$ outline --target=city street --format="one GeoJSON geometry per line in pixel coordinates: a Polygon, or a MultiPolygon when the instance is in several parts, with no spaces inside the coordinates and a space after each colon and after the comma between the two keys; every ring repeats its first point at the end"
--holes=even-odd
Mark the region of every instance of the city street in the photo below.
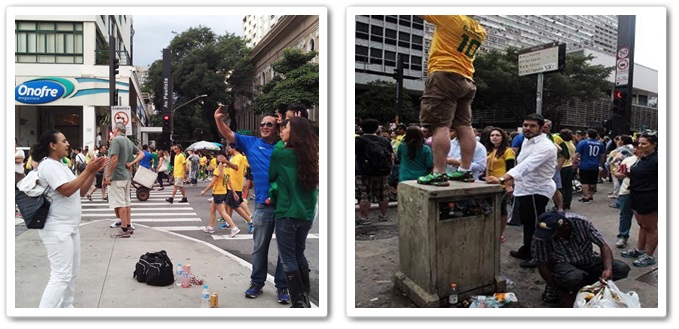
{"type": "MultiPolygon", "coordinates": [[[[197,186],[184,185],[189,203],[178,203],[181,198],[181,192],[177,191],[173,205],[164,200],[172,195],[172,186],[165,185],[165,189],[160,191],[157,184],[151,192],[148,201],[139,201],[136,197],[136,190],[132,187],[132,222],[141,224],[179,234],[208,243],[250,263],[253,245],[252,240],[252,235],[247,233],[249,227],[242,218],[234,212],[234,222],[242,231],[234,238],[229,237],[230,230],[222,230],[217,227],[224,222],[216,222],[216,234],[202,233],[201,228],[208,224],[209,215],[210,193],[200,196],[200,192],[209,182],[199,182],[197,186]]],[[[319,283],[319,232],[318,223],[314,223],[307,240],[306,255],[310,265],[311,297],[312,303],[318,305],[319,283]]],[[[112,224],[115,220],[113,210],[108,208],[107,202],[101,200],[101,191],[97,190],[92,197],[92,201],[82,197],[82,224],[109,218],[112,224]]],[[[268,272],[270,276],[274,274],[278,252],[274,235],[270,244],[268,272]]],[[[15,227],[16,237],[27,230],[22,221],[18,219],[15,227]]],[[[130,239],[144,239],[143,235],[139,232],[130,239]]],[[[250,210],[254,210],[254,200],[249,200],[250,210]]],[[[243,286],[233,288],[244,291],[249,287],[243,286]]],[[[182,259],[173,259],[173,263],[182,263],[182,259]]]]}
{"type": "MultiPolygon", "coordinates": [[[[399,270],[399,234],[397,205],[393,201],[389,209],[387,222],[379,222],[376,218],[380,211],[371,207],[370,215],[371,225],[357,225],[355,231],[355,274],[356,278],[355,289],[355,307],[360,308],[414,308],[418,306],[394,286],[394,273],[399,270]]],[[[598,190],[592,203],[584,204],[577,201],[581,194],[573,194],[572,211],[588,217],[601,232],[612,250],[614,258],[624,261],[631,269],[628,278],[615,282],[622,291],[634,290],[638,293],[642,307],[653,308],[658,307],[658,266],[664,266],[663,264],[642,268],[632,266],[632,261],[620,256],[621,249],[616,248],[615,244],[618,225],[618,210],[608,207],[613,200],[605,197],[612,187],[611,183],[598,184],[598,190]]],[[[517,296],[521,307],[538,308],[553,307],[542,302],[541,295],[544,289],[544,282],[535,268],[527,269],[519,267],[519,260],[509,256],[509,251],[517,249],[521,245],[522,231],[520,226],[506,226],[506,241],[501,246],[500,254],[501,264],[501,274],[514,282],[514,287],[508,290],[514,292],[517,296]]],[[[638,226],[634,221],[627,247],[635,246],[638,226]]],[[[658,253],[666,252],[658,249],[658,253]]],[[[358,218],[358,208],[355,217],[358,218]]],[[[466,255],[456,255],[461,258],[466,255]]],[[[661,236],[668,237],[661,232],[661,236]]]]}

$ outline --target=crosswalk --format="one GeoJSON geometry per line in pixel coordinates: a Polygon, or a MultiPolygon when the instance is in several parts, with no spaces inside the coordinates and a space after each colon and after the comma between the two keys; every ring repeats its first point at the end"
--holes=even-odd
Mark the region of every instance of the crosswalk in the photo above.
{"type": "MultiPolygon", "coordinates": [[[[172,195],[171,190],[152,190],[147,201],[139,201],[136,197],[136,189],[131,189],[132,222],[151,226],[156,229],[180,233],[185,232],[200,231],[205,225],[190,203],[190,197],[188,203],[178,203],[182,196],[175,196],[175,201],[172,205],[164,200],[172,195]]],[[[82,221],[108,219],[115,221],[114,211],[108,205],[108,201],[101,200],[99,191],[96,191],[91,202],[86,198],[81,198],[82,210],[82,221]]],[[[247,225],[233,218],[242,231],[233,238],[229,237],[230,230],[222,230],[216,227],[216,233],[209,235],[215,240],[252,240],[252,235],[247,233],[247,225]],[[225,234],[219,234],[221,230],[225,234]]],[[[307,239],[318,239],[319,235],[310,233],[307,239]]],[[[218,222],[216,226],[222,223],[218,222]]]]}

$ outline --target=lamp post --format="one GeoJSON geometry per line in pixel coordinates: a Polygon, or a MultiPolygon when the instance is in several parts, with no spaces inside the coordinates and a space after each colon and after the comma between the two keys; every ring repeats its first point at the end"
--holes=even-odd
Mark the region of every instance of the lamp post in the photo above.
{"type": "Polygon", "coordinates": [[[203,94],[196,97],[176,107],[172,110],[171,127],[171,132],[172,140],[174,140],[174,112],[178,109],[192,102],[197,99],[209,96],[207,94],[203,94]]]}

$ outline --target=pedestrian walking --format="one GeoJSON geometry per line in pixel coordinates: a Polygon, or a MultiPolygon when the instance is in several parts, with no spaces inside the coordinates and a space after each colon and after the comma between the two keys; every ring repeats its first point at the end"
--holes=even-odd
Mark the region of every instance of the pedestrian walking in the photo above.
{"type": "Polygon", "coordinates": [[[389,188],[388,183],[388,177],[392,170],[394,159],[393,149],[389,140],[376,134],[379,125],[377,121],[373,119],[367,119],[362,122],[362,129],[365,134],[355,138],[356,177],[355,175],[356,185],[355,197],[359,202],[359,217],[355,223],[359,225],[367,225],[371,224],[368,216],[370,205],[375,202],[379,205],[380,213],[378,216],[378,221],[387,221],[389,188]]]}
{"type": "Polygon", "coordinates": [[[597,139],[598,135],[597,131],[593,129],[588,129],[587,132],[588,139],[580,141],[576,147],[575,161],[579,163],[578,172],[579,178],[582,185],[583,193],[583,198],[578,201],[585,203],[591,203],[593,200],[593,195],[596,190],[599,179],[599,174],[603,169],[603,164],[605,157],[605,146],[597,139]]]}
{"type": "Polygon", "coordinates": [[[232,186],[232,182],[228,173],[228,168],[225,168],[224,164],[220,162],[214,172],[212,180],[200,194],[203,196],[206,192],[212,188],[212,195],[213,199],[211,203],[210,217],[208,226],[205,227],[201,230],[206,233],[214,234],[215,217],[214,210],[217,210],[229,226],[231,229],[230,237],[235,237],[240,231],[226,211],[225,207],[225,203],[227,196],[227,188],[232,186]]]}
{"type": "Polygon", "coordinates": [[[119,225],[117,220],[111,227],[119,226],[119,230],[115,233],[111,234],[111,238],[128,238],[133,234],[134,228],[131,223],[131,204],[130,191],[132,174],[131,169],[145,157],[145,154],[140,150],[127,138],[125,125],[121,123],[116,123],[114,130],[114,137],[110,144],[109,152],[110,160],[107,173],[103,183],[108,187],[109,207],[114,209],[116,217],[120,219],[119,225]],[[127,161],[136,154],[136,157],[130,162],[127,161]]]}
{"type": "Polygon", "coordinates": [[[172,204],[175,196],[178,190],[180,190],[182,195],[182,199],[178,203],[188,203],[184,186],[185,179],[187,175],[187,171],[188,163],[182,151],[182,146],[178,144],[171,147],[175,154],[174,159],[173,172],[174,182],[174,186],[172,196],[165,200],[171,204],[172,204]]]}
{"type": "MultiPolygon", "coordinates": [[[[103,183],[103,179],[105,168],[100,169],[102,170],[96,172],[95,177],[95,182],[94,184],[87,193],[86,198],[90,201],[92,201],[92,195],[97,189],[101,189],[102,193],[102,200],[107,201],[106,192],[106,187],[103,183]]],[[[100,146],[98,150],[94,159],[104,157],[106,157],[106,146],[100,146]]]]}
{"type": "Polygon", "coordinates": [[[49,130],[42,135],[37,143],[32,146],[32,159],[40,159],[37,171],[41,186],[46,186],[48,190],[47,194],[51,200],[51,205],[43,228],[37,232],[46,248],[51,270],[49,280],[40,300],[39,308],[74,308],[75,284],[80,268],[80,236],[79,229],[81,218],[81,203],[80,198],[85,195],[94,178],[96,172],[104,168],[107,163],[107,158],[98,158],[90,163],[77,178],[60,160],[68,155],[69,144],[65,136],[58,130],[49,130]]]}

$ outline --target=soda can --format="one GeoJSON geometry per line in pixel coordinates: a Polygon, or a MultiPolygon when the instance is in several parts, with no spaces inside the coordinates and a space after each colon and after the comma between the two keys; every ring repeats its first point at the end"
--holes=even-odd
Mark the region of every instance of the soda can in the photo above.
{"type": "Polygon", "coordinates": [[[210,296],[210,308],[218,308],[218,294],[216,293],[212,293],[210,296]]]}

